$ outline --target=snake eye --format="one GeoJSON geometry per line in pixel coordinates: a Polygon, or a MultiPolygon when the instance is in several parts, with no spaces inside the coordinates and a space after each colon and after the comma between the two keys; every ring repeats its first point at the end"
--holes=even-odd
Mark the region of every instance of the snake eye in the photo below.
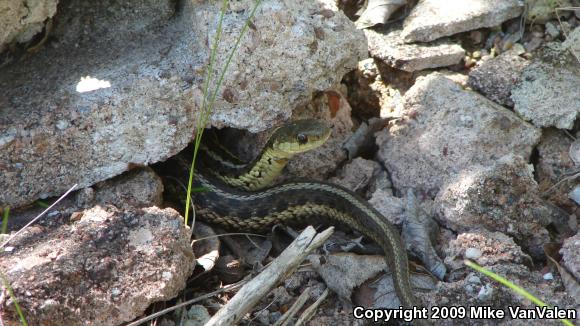
{"type": "Polygon", "coordinates": [[[298,134],[297,137],[298,143],[302,145],[306,143],[308,141],[308,137],[304,134],[298,134]]]}

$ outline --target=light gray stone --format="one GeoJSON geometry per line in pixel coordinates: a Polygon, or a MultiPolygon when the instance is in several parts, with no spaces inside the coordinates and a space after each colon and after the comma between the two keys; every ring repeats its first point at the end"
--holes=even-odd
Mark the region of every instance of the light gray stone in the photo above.
{"type": "Polygon", "coordinates": [[[370,182],[373,178],[381,169],[380,165],[376,161],[364,159],[359,157],[346,164],[338,174],[338,176],[332,178],[328,181],[335,183],[360,194],[364,195],[365,190],[368,188],[370,182]]]}
{"type": "MultiPolygon", "coordinates": [[[[106,207],[96,206],[83,212],[76,222],[62,224],[54,228],[36,225],[27,229],[10,244],[17,249],[12,254],[0,253],[0,270],[9,282],[29,325],[118,325],[130,321],[139,316],[154,302],[169,300],[177,295],[184,287],[195,266],[195,260],[190,243],[190,233],[183,226],[183,219],[174,209],[151,208],[119,210],[111,206],[106,207]]],[[[14,304],[2,304],[4,322],[10,325],[19,324],[17,314],[13,311],[14,304]]]]}
{"type": "Polygon", "coordinates": [[[553,185],[559,181],[567,174],[574,170],[575,166],[574,162],[570,156],[569,151],[573,142],[563,131],[552,128],[550,128],[543,131],[540,141],[537,147],[538,153],[538,162],[536,166],[536,176],[539,183],[547,185],[553,185]]]}
{"type": "Polygon", "coordinates": [[[550,43],[540,50],[529,66],[524,69],[519,84],[513,88],[511,98],[514,103],[514,110],[524,118],[539,127],[548,127],[553,126],[560,129],[571,129],[580,113],[580,65],[577,57],[580,51],[576,52],[576,56],[571,52],[580,47],[580,28],[576,28],[565,43],[550,43]]]}
{"type": "Polygon", "coordinates": [[[560,31],[556,26],[555,24],[551,22],[547,22],[545,25],[546,33],[547,34],[554,39],[560,35],[560,31]]]}
{"type": "Polygon", "coordinates": [[[37,1],[15,0],[2,0],[0,3],[0,53],[4,50],[7,44],[14,42],[22,43],[28,41],[44,28],[46,20],[51,18],[55,15],[57,8],[58,0],[41,0],[37,1]]]}
{"type": "Polygon", "coordinates": [[[419,42],[427,42],[435,40],[442,37],[485,27],[494,27],[509,19],[517,17],[523,12],[523,3],[517,0],[489,0],[485,1],[475,0],[421,0],[412,10],[408,17],[404,21],[402,36],[406,43],[419,42]]]}
{"type": "Polygon", "coordinates": [[[400,225],[406,219],[405,215],[405,208],[406,202],[403,198],[394,197],[392,193],[389,192],[382,189],[377,189],[369,200],[369,203],[386,218],[392,223],[396,225],[400,225]]]}
{"type": "Polygon", "coordinates": [[[563,264],[567,269],[571,273],[577,278],[575,279],[580,279],[580,254],[579,256],[580,248],[580,232],[575,235],[565,240],[560,250],[560,254],[562,254],[562,258],[563,264]]]}
{"type": "Polygon", "coordinates": [[[472,91],[465,90],[446,77],[438,73],[433,73],[426,76],[418,78],[414,86],[409,89],[404,97],[404,117],[392,123],[389,129],[378,134],[377,141],[379,147],[378,156],[390,172],[394,186],[400,191],[410,188],[418,189],[434,196],[439,188],[447,178],[474,164],[490,164],[505,154],[514,153],[528,158],[540,136],[540,130],[525,122],[512,112],[472,91]]]}
{"type": "MultiPolygon", "coordinates": [[[[185,2],[176,13],[173,1],[120,1],[113,4],[90,1],[69,1],[59,14],[53,42],[25,62],[0,69],[0,179],[0,204],[17,207],[41,198],[58,195],[76,183],[82,188],[122,173],[134,165],[146,165],[163,160],[177,153],[191,141],[201,103],[205,68],[209,59],[209,45],[214,36],[219,6],[213,2],[185,2]]],[[[288,119],[296,106],[310,102],[313,92],[325,89],[336,83],[367,54],[363,36],[344,15],[331,7],[312,1],[269,1],[263,1],[226,74],[210,122],[216,126],[228,126],[256,131],[268,129],[288,119]]],[[[220,70],[254,1],[233,2],[224,19],[224,30],[215,70],[220,70]]]]}
{"type": "Polygon", "coordinates": [[[432,68],[442,67],[454,65],[460,63],[465,54],[465,50],[459,45],[455,44],[448,40],[439,40],[435,42],[427,44],[408,44],[404,43],[401,37],[401,28],[399,23],[397,25],[377,30],[365,30],[365,34],[368,42],[369,51],[372,56],[381,60],[387,64],[395,68],[410,72],[432,68]]]}

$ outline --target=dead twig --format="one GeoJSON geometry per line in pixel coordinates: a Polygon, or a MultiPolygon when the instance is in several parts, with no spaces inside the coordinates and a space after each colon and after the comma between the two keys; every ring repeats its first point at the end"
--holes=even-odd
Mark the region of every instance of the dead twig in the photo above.
{"type": "Polygon", "coordinates": [[[274,324],[274,326],[287,326],[292,317],[293,318],[304,305],[310,297],[310,287],[307,287],[300,295],[294,303],[274,324]]]}
{"type": "Polygon", "coordinates": [[[309,226],[266,268],[262,272],[240,289],[237,294],[212,317],[206,324],[206,326],[224,325],[234,325],[256,305],[271,289],[275,285],[292,274],[308,254],[328,239],[335,229],[331,227],[318,234],[312,226],[309,226]]]}
{"type": "Polygon", "coordinates": [[[329,291],[327,288],[318,299],[310,306],[304,311],[295,324],[295,326],[299,326],[303,324],[311,318],[311,317],[321,304],[328,296],[329,295],[329,291]]]}

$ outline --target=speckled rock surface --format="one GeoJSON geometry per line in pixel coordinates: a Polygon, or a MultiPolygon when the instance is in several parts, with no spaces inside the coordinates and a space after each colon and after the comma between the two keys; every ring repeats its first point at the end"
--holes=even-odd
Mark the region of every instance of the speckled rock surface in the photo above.
{"type": "Polygon", "coordinates": [[[529,61],[519,56],[513,51],[507,51],[498,56],[484,62],[472,70],[469,74],[468,85],[473,89],[478,91],[489,99],[501,105],[513,107],[513,102],[510,97],[512,88],[519,82],[522,71],[529,63],[529,61]]]}
{"type": "Polygon", "coordinates": [[[570,157],[569,152],[572,141],[564,132],[553,128],[548,128],[543,131],[540,141],[537,147],[539,156],[538,163],[536,167],[538,181],[540,184],[544,183],[548,186],[552,185],[559,181],[562,176],[573,171],[575,165],[570,157]]]}
{"type": "Polygon", "coordinates": [[[565,266],[570,273],[572,273],[577,280],[580,279],[580,232],[576,234],[576,235],[565,240],[560,250],[560,254],[562,254],[563,265],[565,266]]]}
{"type": "Polygon", "coordinates": [[[484,228],[491,231],[498,231],[510,236],[530,254],[534,257],[543,257],[543,244],[550,242],[549,234],[545,227],[559,217],[560,212],[551,208],[540,196],[533,174],[532,167],[519,156],[507,155],[499,159],[493,166],[474,166],[463,171],[454,178],[450,179],[441,189],[435,200],[437,216],[441,223],[455,231],[461,232],[484,228]]]}
{"type": "MultiPolygon", "coordinates": [[[[60,194],[76,183],[82,188],[125,172],[132,164],[146,165],[163,160],[177,153],[190,142],[200,101],[204,70],[208,60],[208,44],[213,35],[207,26],[213,24],[218,8],[211,4],[186,2],[177,8],[172,1],[115,2],[111,7],[107,3],[68,0],[62,3],[54,36],[55,41],[45,46],[44,50],[15,65],[4,67],[0,73],[0,153],[0,189],[0,204],[17,207],[35,200],[60,194]]],[[[245,128],[255,131],[267,129],[287,119],[296,105],[307,103],[315,90],[323,90],[338,82],[345,72],[355,67],[359,58],[366,56],[366,45],[361,31],[356,31],[352,23],[340,13],[327,8],[317,1],[263,1],[228,71],[211,120],[215,125],[245,128]]],[[[249,12],[246,8],[251,0],[234,3],[226,15],[218,63],[223,61],[249,12]]]]}
{"type": "Polygon", "coordinates": [[[440,187],[447,178],[474,164],[490,164],[505,154],[514,153],[527,158],[540,137],[540,130],[523,121],[512,112],[474,92],[465,90],[439,73],[433,73],[423,77],[418,78],[416,84],[404,95],[404,118],[390,125],[389,129],[381,132],[377,138],[379,147],[378,156],[390,172],[394,186],[402,191],[407,188],[419,189],[434,197],[440,187]]]}
{"type": "Polygon", "coordinates": [[[387,64],[395,68],[410,72],[431,68],[450,66],[460,63],[464,56],[465,50],[459,45],[446,40],[441,40],[427,44],[405,44],[401,37],[401,30],[400,25],[379,29],[364,29],[368,42],[369,51],[372,56],[381,60],[387,64]]]}
{"type": "Polygon", "coordinates": [[[139,207],[162,206],[163,198],[163,186],[161,178],[150,168],[137,168],[111,179],[96,184],[91,187],[94,191],[94,202],[103,205],[111,204],[117,207],[139,207]]]}
{"type": "MultiPolygon", "coordinates": [[[[315,1],[270,0],[262,1],[252,25],[247,34],[242,38],[236,59],[232,61],[224,79],[224,86],[220,92],[211,121],[214,126],[228,126],[255,132],[262,131],[288,119],[296,106],[305,105],[310,102],[313,92],[326,90],[338,83],[344,74],[356,67],[359,60],[367,57],[367,47],[362,31],[356,30],[353,24],[334,5],[332,0],[315,1]]],[[[217,62],[225,62],[231,48],[235,42],[247,16],[242,10],[248,13],[255,2],[251,0],[235,1],[235,11],[225,16],[223,29],[229,32],[221,37],[221,47],[217,55],[217,62]]],[[[216,5],[197,7],[195,17],[197,21],[194,29],[198,35],[209,35],[209,39],[213,39],[217,18],[219,14],[216,5]],[[208,32],[208,26],[211,22],[211,28],[208,32]]],[[[216,74],[222,68],[218,64],[216,74]]]]}
{"type": "Polygon", "coordinates": [[[515,243],[511,237],[499,232],[491,232],[484,230],[478,230],[470,234],[469,232],[459,234],[456,239],[451,241],[450,245],[446,250],[445,264],[453,270],[459,269],[464,267],[464,259],[469,259],[482,266],[490,266],[498,264],[523,264],[531,262],[531,258],[522,252],[521,248],[515,243]],[[476,251],[480,254],[475,257],[468,255],[469,251],[476,251]]]}
{"type": "Polygon", "coordinates": [[[29,41],[34,36],[43,30],[46,20],[54,16],[57,9],[58,0],[43,0],[37,1],[15,0],[4,0],[0,2],[0,53],[4,50],[7,44],[14,42],[20,43],[29,41]]]}
{"type": "Polygon", "coordinates": [[[387,191],[382,189],[377,189],[371,196],[369,203],[378,211],[392,223],[396,225],[400,225],[406,218],[404,214],[405,211],[406,201],[401,198],[395,197],[393,196],[392,192],[387,191]]]}
{"type": "Polygon", "coordinates": [[[405,41],[409,43],[414,42],[426,42],[438,39],[438,38],[476,29],[484,27],[494,27],[509,19],[519,16],[523,10],[523,3],[517,0],[489,0],[485,1],[473,0],[420,0],[405,20],[403,25],[404,29],[402,35],[405,41]]]}
{"type": "Polygon", "coordinates": [[[576,119],[580,114],[580,93],[577,88],[580,83],[580,66],[576,58],[568,49],[576,48],[576,53],[580,53],[580,28],[576,28],[570,35],[565,43],[549,43],[541,50],[528,67],[524,69],[519,83],[512,91],[511,99],[514,103],[514,110],[524,118],[539,127],[548,127],[553,126],[560,129],[571,129],[576,119]]]}
{"type": "Polygon", "coordinates": [[[326,121],[327,125],[332,127],[332,133],[327,142],[318,148],[298,155],[290,161],[286,169],[286,177],[301,177],[322,180],[328,177],[330,173],[336,170],[339,165],[347,159],[347,154],[342,146],[353,133],[353,122],[351,118],[351,108],[348,102],[341,92],[337,90],[333,90],[314,97],[311,103],[306,106],[295,109],[293,118],[314,118],[326,121]]]}
{"type": "MultiPolygon", "coordinates": [[[[505,311],[506,318],[500,320],[496,319],[475,319],[471,318],[457,319],[442,319],[437,321],[437,325],[448,326],[469,326],[475,324],[485,326],[501,325],[506,326],[554,326],[561,325],[560,320],[522,319],[510,319],[508,307],[519,307],[523,309],[535,309],[535,305],[508,288],[473,271],[460,281],[438,283],[437,290],[424,297],[428,306],[439,306],[455,303],[464,307],[477,306],[484,306],[505,311]]],[[[513,265],[499,264],[489,268],[494,272],[506,278],[524,288],[529,290],[543,301],[548,301],[562,309],[576,307],[574,300],[559,288],[557,284],[543,280],[541,272],[531,272],[523,265],[513,265]]]]}
{"type": "Polygon", "coordinates": [[[358,157],[345,165],[336,177],[331,178],[329,181],[347,188],[364,196],[365,190],[367,189],[372,178],[381,171],[380,165],[375,161],[365,159],[358,157]]]}
{"type": "MultiPolygon", "coordinates": [[[[30,325],[116,325],[129,321],[142,314],[151,303],[166,300],[176,296],[193,270],[195,261],[189,241],[189,232],[183,228],[183,220],[177,212],[171,209],[162,210],[155,207],[136,210],[119,210],[111,206],[103,207],[97,206],[83,212],[79,220],[70,224],[65,223],[51,228],[38,225],[29,228],[9,244],[15,250],[0,253],[0,268],[9,282],[30,325]]],[[[16,321],[18,317],[13,311],[14,305],[1,302],[4,312],[4,322],[16,321]]]]}

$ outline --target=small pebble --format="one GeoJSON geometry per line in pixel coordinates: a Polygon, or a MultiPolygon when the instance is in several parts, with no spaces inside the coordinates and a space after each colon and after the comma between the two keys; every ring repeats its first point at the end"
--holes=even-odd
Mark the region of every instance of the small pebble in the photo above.
{"type": "Polygon", "coordinates": [[[480,250],[476,248],[467,248],[465,252],[465,258],[470,259],[476,259],[480,257],[481,257],[482,253],[481,250],[480,250]]]}
{"type": "Polygon", "coordinates": [[[467,278],[467,282],[475,284],[481,284],[481,280],[478,276],[474,275],[472,275],[467,278]]]}
{"type": "Polygon", "coordinates": [[[59,120],[58,122],[57,120],[56,126],[59,130],[63,130],[68,128],[70,125],[70,123],[66,120],[59,120]]]}
{"type": "Polygon", "coordinates": [[[573,190],[568,194],[569,198],[573,200],[576,204],[580,205],[580,185],[576,185],[573,190]]]}
{"type": "Polygon", "coordinates": [[[121,294],[121,290],[118,288],[115,287],[111,289],[111,296],[116,297],[120,295],[121,294]]]}
{"type": "Polygon", "coordinates": [[[543,275],[543,279],[546,280],[553,280],[554,278],[553,274],[551,273],[547,273],[543,275]]]}
{"type": "Polygon", "coordinates": [[[557,26],[551,22],[549,22],[545,24],[546,32],[546,34],[553,38],[553,39],[557,38],[560,34],[560,32],[557,26]]]}
{"type": "Polygon", "coordinates": [[[518,55],[520,55],[526,52],[526,51],[523,45],[519,43],[515,43],[512,47],[511,51],[515,52],[518,55]]]}
{"type": "Polygon", "coordinates": [[[491,297],[493,293],[493,288],[488,284],[484,285],[486,286],[482,286],[478,294],[478,299],[481,301],[488,301],[491,297]]]}

